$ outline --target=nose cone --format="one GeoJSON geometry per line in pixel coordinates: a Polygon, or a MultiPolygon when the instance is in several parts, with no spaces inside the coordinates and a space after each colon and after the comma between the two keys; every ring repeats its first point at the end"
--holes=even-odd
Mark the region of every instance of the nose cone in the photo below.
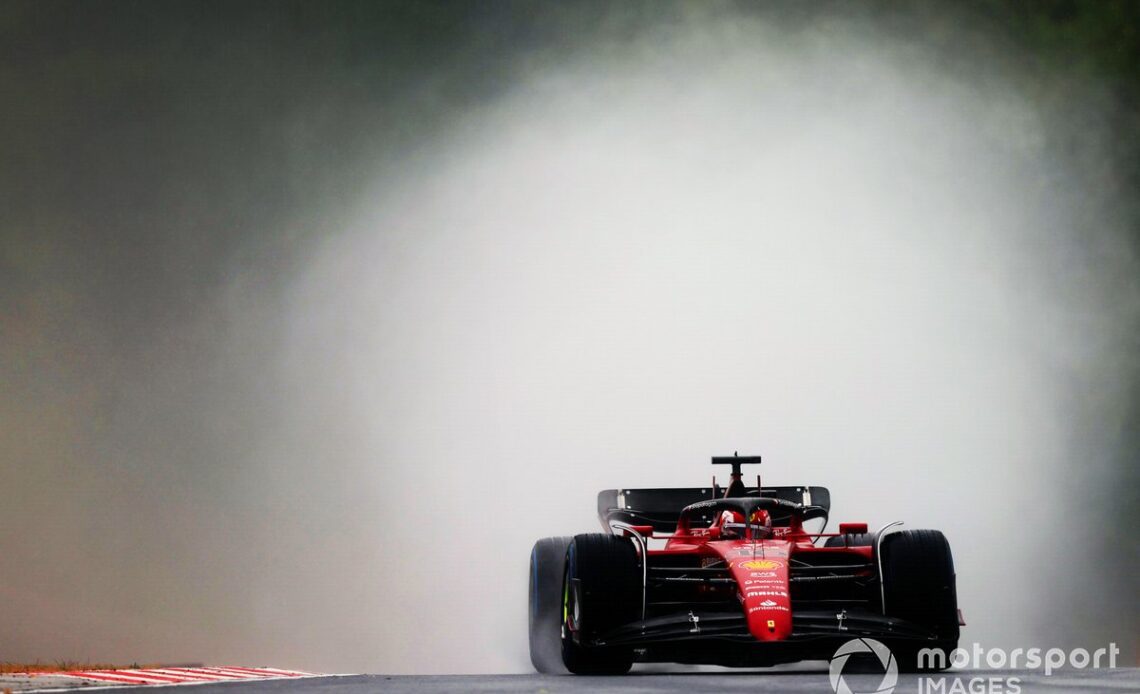
{"type": "Polygon", "coordinates": [[[712,543],[718,551],[728,564],[731,573],[736,581],[750,633],[759,641],[779,641],[788,638],[792,631],[792,616],[788,585],[788,542],[777,540],[764,540],[756,543],[746,542],[712,543]]]}

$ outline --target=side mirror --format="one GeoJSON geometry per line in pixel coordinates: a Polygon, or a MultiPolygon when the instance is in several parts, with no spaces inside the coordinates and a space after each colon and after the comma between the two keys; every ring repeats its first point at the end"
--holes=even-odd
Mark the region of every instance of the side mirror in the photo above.
{"type": "MultiPolygon", "coordinates": [[[[654,529],[652,525],[635,525],[631,527],[633,531],[642,536],[648,538],[652,537],[654,529]]],[[[625,530],[622,536],[631,536],[630,530],[625,530]]]]}
{"type": "Polygon", "coordinates": [[[839,526],[839,533],[844,535],[849,534],[856,534],[868,532],[868,524],[864,522],[862,523],[841,523],[839,526]]]}

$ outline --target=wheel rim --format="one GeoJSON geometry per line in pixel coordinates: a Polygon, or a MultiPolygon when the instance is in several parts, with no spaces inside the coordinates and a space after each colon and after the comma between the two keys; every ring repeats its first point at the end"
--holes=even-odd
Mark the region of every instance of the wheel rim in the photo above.
{"type": "Polygon", "coordinates": [[[564,581],[563,600],[563,622],[570,633],[577,633],[580,622],[580,603],[578,599],[577,590],[575,586],[569,570],[567,570],[564,581]]]}

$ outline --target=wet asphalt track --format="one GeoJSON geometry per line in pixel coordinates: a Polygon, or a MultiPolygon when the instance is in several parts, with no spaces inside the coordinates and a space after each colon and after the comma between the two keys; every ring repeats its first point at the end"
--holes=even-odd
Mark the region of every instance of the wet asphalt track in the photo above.
{"type": "MultiPolygon", "coordinates": [[[[192,694],[364,694],[374,692],[392,692],[414,694],[449,694],[457,692],[496,692],[538,694],[601,692],[700,694],[727,692],[832,693],[825,669],[813,671],[685,673],[636,673],[622,677],[584,677],[525,675],[427,676],[401,676],[367,675],[193,686],[192,694]]],[[[1044,692],[1052,694],[1103,692],[1140,692],[1140,668],[1121,668],[1113,670],[1074,670],[1057,672],[1047,678],[1040,672],[999,670],[957,671],[943,675],[948,679],[941,688],[929,689],[930,683],[910,675],[901,675],[894,694],[949,694],[953,692],[994,692],[1011,693],[1017,690],[1007,688],[1006,677],[1018,677],[1020,692],[1044,692]],[[970,690],[971,679],[981,680],[996,677],[1001,688],[992,688],[976,682],[970,690]],[[954,678],[961,678],[960,688],[954,688],[954,678]]],[[[857,675],[847,679],[854,691],[874,691],[882,677],[857,675]]]]}

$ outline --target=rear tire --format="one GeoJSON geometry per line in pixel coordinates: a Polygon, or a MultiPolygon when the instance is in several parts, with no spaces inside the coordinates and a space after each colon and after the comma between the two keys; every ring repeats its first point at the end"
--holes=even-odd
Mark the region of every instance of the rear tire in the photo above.
{"type": "Polygon", "coordinates": [[[529,622],[529,646],[531,661],[537,672],[545,674],[567,674],[562,661],[561,646],[563,583],[567,550],[572,537],[551,537],[538,540],[533,547],[530,562],[528,606],[529,622]]]}
{"type": "Polygon", "coordinates": [[[640,617],[642,602],[641,570],[637,552],[630,539],[604,534],[584,534],[575,536],[567,551],[563,599],[562,662],[571,673],[586,675],[615,675],[627,673],[632,666],[633,654],[630,648],[597,646],[593,642],[608,631],[634,621],[640,617]]]}
{"type": "Polygon", "coordinates": [[[899,648],[895,651],[900,668],[907,672],[940,670],[945,668],[929,663],[920,668],[917,657],[918,651],[924,648],[942,648],[946,656],[943,663],[948,663],[950,652],[957,647],[960,631],[958,622],[955,573],[952,555],[948,541],[941,532],[933,530],[908,530],[891,534],[883,538],[880,548],[881,553],[886,615],[911,622],[929,629],[937,635],[936,640],[899,648]]]}
{"type": "Polygon", "coordinates": [[[868,532],[869,533],[854,533],[829,537],[824,541],[824,547],[841,547],[874,546],[876,534],[868,532]]]}

